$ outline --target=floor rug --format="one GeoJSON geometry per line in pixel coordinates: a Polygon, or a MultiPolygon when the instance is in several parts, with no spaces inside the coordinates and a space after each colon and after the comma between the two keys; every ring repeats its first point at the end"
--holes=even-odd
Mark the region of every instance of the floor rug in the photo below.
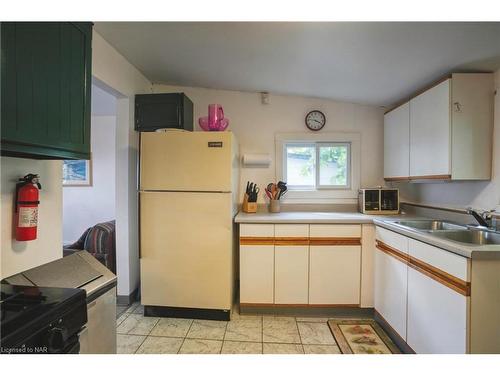
{"type": "Polygon", "coordinates": [[[372,319],[355,320],[351,319],[333,319],[327,322],[342,354],[399,354],[401,352],[378,324],[372,319]]]}

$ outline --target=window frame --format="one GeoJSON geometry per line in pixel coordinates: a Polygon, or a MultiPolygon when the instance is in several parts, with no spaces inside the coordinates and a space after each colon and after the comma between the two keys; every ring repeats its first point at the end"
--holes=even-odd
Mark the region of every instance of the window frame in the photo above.
{"type": "MultiPolygon", "coordinates": [[[[283,151],[283,179],[286,181],[288,177],[287,172],[288,172],[287,165],[288,156],[287,155],[287,146],[300,147],[313,147],[315,152],[314,151],[315,163],[315,185],[317,180],[317,170],[316,166],[317,156],[317,148],[315,143],[311,142],[307,143],[303,142],[285,142],[282,147],[283,151]]],[[[301,191],[310,190],[314,190],[315,186],[312,185],[286,185],[292,190],[303,190],[301,191]]]]}
{"type": "Polygon", "coordinates": [[[314,185],[287,185],[292,190],[318,190],[322,189],[327,190],[349,190],[351,186],[351,142],[301,142],[292,141],[288,142],[283,142],[283,172],[282,172],[284,180],[288,180],[288,147],[295,147],[314,148],[314,185]],[[321,178],[320,151],[321,148],[330,147],[335,147],[338,146],[345,146],[347,149],[346,185],[329,185],[320,183],[321,178]]]}
{"type": "MultiPolygon", "coordinates": [[[[350,144],[348,173],[351,173],[348,177],[349,186],[343,186],[336,188],[320,188],[308,186],[304,187],[291,187],[284,198],[287,203],[348,203],[352,204],[357,203],[360,185],[361,133],[336,132],[332,133],[279,133],[275,134],[275,158],[276,162],[275,167],[276,180],[281,180],[286,181],[286,151],[285,144],[310,145],[315,145],[316,149],[316,163],[318,162],[319,144],[323,145],[334,144],[350,144]]],[[[318,174],[315,178],[319,178],[318,174]]]]}
{"type": "Polygon", "coordinates": [[[321,167],[317,162],[316,167],[316,190],[322,189],[329,190],[350,190],[352,185],[351,178],[351,142],[316,142],[316,161],[318,162],[320,159],[320,148],[322,147],[343,146],[347,146],[347,151],[346,184],[344,185],[322,185],[320,182],[320,171],[321,167]]]}

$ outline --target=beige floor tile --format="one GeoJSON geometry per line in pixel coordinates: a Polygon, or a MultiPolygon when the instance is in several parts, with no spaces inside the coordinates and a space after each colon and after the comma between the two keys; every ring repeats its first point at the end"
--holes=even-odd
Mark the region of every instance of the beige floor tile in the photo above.
{"type": "Polygon", "coordinates": [[[144,313],[144,306],[139,304],[133,311],[134,314],[139,314],[143,315],[144,313]]]}
{"type": "Polygon", "coordinates": [[[160,318],[148,317],[144,317],[140,315],[136,314],[129,314],[125,320],[117,327],[117,333],[126,334],[144,335],[148,335],[157,323],[160,318]]]}
{"type": "Polygon", "coordinates": [[[191,338],[222,340],[224,336],[227,324],[227,322],[223,321],[201,320],[194,320],[192,324],[186,337],[191,338]]]}
{"type": "Polygon", "coordinates": [[[340,354],[340,351],[337,345],[303,345],[304,350],[305,354],[340,354]]]}
{"type": "Polygon", "coordinates": [[[125,314],[125,313],[121,315],[119,315],[121,316],[117,318],[116,323],[117,327],[127,318],[129,314],[125,314]]]}
{"type": "Polygon", "coordinates": [[[262,319],[237,319],[229,322],[226,329],[225,340],[236,341],[241,341],[262,342],[262,319]]]}
{"type": "Polygon", "coordinates": [[[283,321],[292,322],[296,322],[296,321],[295,317],[283,316],[272,316],[264,315],[263,318],[263,322],[270,321],[283,321]]]}
{"type": "Polygon", "coordinates": [[[142,343],[145,340],[146,336],[131,335],[121,334],[117,334],[117,354],[131,354],[135,353],[142,343]]]}
{"type": "Polygon", "coordinates": [[[185,337],[192,323],[192,319],[168,318],[160,318],[158,323],[151,332],[151,336],[158,336],[181,337],[185,337]]]}
{"type": "Polygon", "coordinates": [[[262,354],[262,343],[252,342],[225,341],[224,340],[221,353],[224,354],[262,354]]]}
{"type": "Polygon", "coordinates": [[[186,338],[180,349],[179,354],[219,354],[221,350],[222,345],[222,341],[218,340],[189,339],[186,338]]]}
{"type": "Polygon", "coordinates": [[[236,320],[262,320],[262,316],[258,315],[251,315],[245,314],[241,315],[237,312],[233,311],[231,315],[231,321],[236,320]]]}
{"type": "Polygon", "coordinates": [[[303,350],[302,345],[298,344],[285,344],[267,343],[263,343],[263,353],[266,354],[304,354],[303,350]]]}
{"type": "Polygon", "coordinates": [[[296,317],[297,322],[312,322],[321,323],[325,323],[331,318],[324,317],[296,317]]]}
{"type": "Polygon", "coordinates": [[[137,302],[133,302],[125,312],[126,313],[130,314],[131,313],[139,306],[139,302],[135,301],[137,302]]]}
{"type": "Polygon", "coordinates": [[[327,344],[334,345],[336,344],[332,334],[327,324],[328,323],[297,322],[297,323],[302,343],[305,344],[327,344]]]}
{"type": "Polygon", "coordinates": [[[137,351],[136,354],[177,354],[183,342],[183,338],[161,337],[157,337],[149,336],[144,341],[137,351]]]}
{"type": "Polygon", "coordinates": [[[296,322],[294,318],[272,318],[264,317],[263,322],[263,342],[282,343],[296,343],[300,344],[301,342],[296,322]]]}

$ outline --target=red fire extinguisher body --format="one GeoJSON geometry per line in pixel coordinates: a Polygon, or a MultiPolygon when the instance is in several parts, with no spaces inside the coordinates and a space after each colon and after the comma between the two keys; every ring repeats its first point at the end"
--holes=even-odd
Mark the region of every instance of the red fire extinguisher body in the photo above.
{"type": "Polygon", "coordinates": [[[35,240],[37,237],[38,213],[39,197],[39,190],[36,184],[35,184],[30,181],[21,185],[18,189],[16,207],[17,207],[16,224],[16,231],[15,235],[17,241],[26,241],[35,240]]]}

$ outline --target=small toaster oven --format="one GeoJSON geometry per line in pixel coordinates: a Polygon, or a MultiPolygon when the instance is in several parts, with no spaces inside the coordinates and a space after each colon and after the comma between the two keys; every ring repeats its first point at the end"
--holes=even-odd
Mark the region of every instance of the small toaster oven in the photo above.
{"type": "Polygon", "coordinates": [[[391,188],[372,188],[370,189],[360,189],[358,201],[359,205],[359,212],[366,214],[399,214],[399,190],[391,188]]]}

